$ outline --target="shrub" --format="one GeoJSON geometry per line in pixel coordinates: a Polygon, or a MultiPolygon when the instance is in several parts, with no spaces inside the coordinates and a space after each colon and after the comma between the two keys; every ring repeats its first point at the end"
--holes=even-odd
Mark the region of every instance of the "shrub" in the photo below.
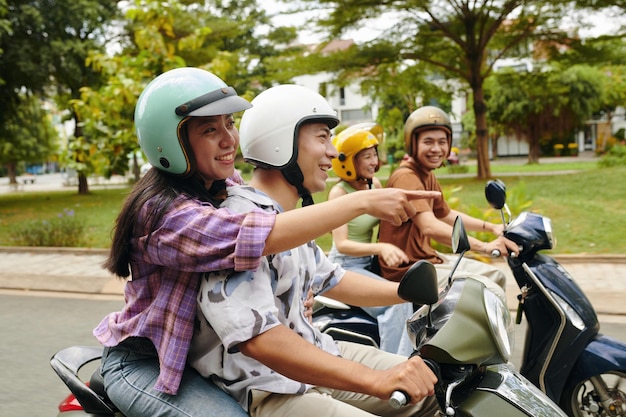
{"type": "Polygon", "coordinates": [[[69,209],[63,209],[65,210],[56,217],[48,220],[33,220],[25,223],[21,223],[11,230],[10,235],[12,240],[16,246],[40,246],[63,247],[80,247],[83,241],[85,226],[84,221],[76,217],[74,211],[69,209]]]}
{"type": "Polygon", "coordinates": [[[447,165],[446,168],[449,174],[461,174],[468,173],[470,168],[466,165],[457,164],[459,165],[447,165]]]}
{"type": "Polygon", "coordinates": [[[610,167],[622,165],[626,165],[626,145],[614,145],[598,162],[599,166],[604,167],[610,167]]]}

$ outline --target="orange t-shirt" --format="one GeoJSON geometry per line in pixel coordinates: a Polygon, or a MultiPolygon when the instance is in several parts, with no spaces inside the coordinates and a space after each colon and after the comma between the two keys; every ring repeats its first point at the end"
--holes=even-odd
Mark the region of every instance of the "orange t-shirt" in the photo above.
{"type": "MultiPolygon", "coordinates": [[[[392,281],[399,281],[411,265],[419,260],[427,260],[433,263],[443,263],[442,259],[437,256],[436,251],[432,248],[430,238],[422,234],[415,223],[410,220],[397,227],[386,221],[380,221],[379,232],[379,241],[393,244],[405,251],[411,262],[395,267],[388,266],[379,258],[380,267],[383,277],[392,281]]],[[[393,172],[389,178],[386,186],[410,190],[441,191],[441,188],[433,172],[422,170],[413,160],[401,162],[400,166],[393,172]]],[[[445,217],[450,212],[450,208],[442,197],[435,199],[424,199],[414,200],[413,204],[418,213],[432,211],[437,218],[445,217]]]]}

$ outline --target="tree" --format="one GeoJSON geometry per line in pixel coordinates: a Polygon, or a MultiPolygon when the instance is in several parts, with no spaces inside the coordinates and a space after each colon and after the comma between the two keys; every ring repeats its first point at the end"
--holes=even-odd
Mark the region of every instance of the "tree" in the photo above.
{"type": "Polygon", "coordinates": [[[603,88],[603,73],[596,68],[579,65],[562,70],[558,68],[550,69],[544,68],[530,72],[521,72],[507,71],[497,72],[487,84],[488,117],[506,133],[514,133],[518,138],[527,140],[529,144],[528,163],[538,163],[541,152],[540,147],[542,142],[551,144],[558,143],[565,145],[572,143],[575,131],[583,126],[595,109],[599,109],[603,88]]]}
{"type": "MultiPolygon", "coordinates": [[[[59,107],[66,109],[68,98],[78,97],[80,88],[98,83],[98,75],[85,66],[84,62],[90,50],[103,48],[106,41],[106,27],[110,20],[117,12],[117,0],[78,0],[74,1],[48,0],[43,1],[27,0],[8,0],[6,19],[10,25],[9,33],[0,37],[0,48],[2,52],[0,63],[0,79],[5,82],[0,84],[0,94],[4,98],[0,104],[0,130],[6,129],[20,104],[23,94],[50,97],[55,90],[59,107]]],[[[86,171],[80,170],[79,175],[79,193],[87,193],[86,171]]],[[[75,137],[81,137],[80,120],[75,120],[76,126],[75,137]]],[[[19,146],[27,146],[28,142],[24,142],[19,146]]]]}
{"type": "Polygon", "coordinates": [[[83,88],[80,99],[72,101],[74,111],[82,117],[84,134],[90,138],[89,149],[93,149],[88,160],[103,166],[105,175],[128,170],[128,155],[133,155],[133,170],[138,178],[137,156],[139,145],[134,134],[133,117],[135,103],[146,83],[164,71],[181,66],[195,66],[210,70],[231,85],[242,95],[251,99],[257,91],[277,81],[286,81],[288,73],[279,71],[275,65],[283,54],[293,53],[294,48],[276,48],[277,44],[287,44],[295,38],[295,31],[283,28],[271,30],[268,19],[254,0],[233,3],[229,2],[147,1],[136,0],[127,4],[125,11],[125,25],[120,42],[120,52],[115,54],[95,53],[88,58],[88,65],[102,74],[106,81],[99,89],[83,88]],[[264,25],[268,25],[269,31],[265,37],[257,36],[256,31],[264,25]]]}
{"type": "MultiPolygon", "coordinates": [[[[565,14],[569,12],[571,6],[569,1],[521,0],[474,1],[436,0],[404,0],[390,1],[368,0],[350,2],[330,0],[302,0],[317,11],[315,18],[320,26],[329,29],[331,38],[339,36],[351,28],[366,26],[368,19],[375,15],[379,22],[387,20],[393,22],[392,26],[364,46],[365,54],[377,45],[387,45],[386,52],[373,61],[371,65],[379,65],[384,62],[427,63],[445,77],[463,81],[471,92],[476,125],[476,141],[478,165],[478,178],[487,178],[491,176],[488,147],[488,131],[483,84],[492,71],[493,64],[500,58],[508,56],[530,55],[530,49],[525,50],[536,38],[562,44],[566,37],[564,31],[555,29],[565,14]]],[[[609,2],[602,2],[578,0],[579,7],[606,7],[609,2]]],[[[340,73],[343,68],[335,67],[340,73]]]]}
{"type": "Polygon", "coordinates": [[[22,162],[38,163],[47,159],[57,151],[56,143],[58,138],[58,134],[53,125],[49,115],[42,107],[41,101],[35,96],[23,93],[20,97],[20,104],[10,118],[6,118],[0,134],[0,162],[6,165],[10,184],[17,184],[18,164],[22,162]]]}

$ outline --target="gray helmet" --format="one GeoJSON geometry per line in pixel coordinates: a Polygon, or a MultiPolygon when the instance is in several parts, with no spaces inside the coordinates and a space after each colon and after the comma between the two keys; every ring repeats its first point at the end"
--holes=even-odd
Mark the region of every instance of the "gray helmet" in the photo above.
{"type": "Polygon", "coordinates": [[[202,116],[214,116],[234,113],[250,108],[251,104],[246,100],[238,96],[234,89],[212,73],[198,68],[176,68],[161,74],[149,83],[140,95],[135,110],[135,123],[140,145],[150,164],[160,170],[180,176],[191,176],[195,171],[195,161],[183,127],[189,117],[202,116]]]}
{"type": "Polygon", "coordinates": [[[438,107],[432,106],[425,106],[419,108],[410,114],[405,123],[404,132],[405,148],[407,153],[412,156],[415,150],[413,148],[413,137],[417,134],[423,131],[437,129],[441,129],[447,132],[448,143],[449,147],[447,156],[449,156],[452,140],[452,131],[450,119],[446,113],[438,107]]]}
{"type": "Polygon", "coordinates": [[[289,84],[272,87],[258,95],[252,102],[253,107],[243,113],[240,128],[240,145],[244,159],[257,167],[280,169],[288,182],[298,188],[298,193],[303,199],[303,205],[312,204],[312,199],[309,192],[303,186],[303,175],[297,163],[298,152],[297,141],[300,126],[305,123],[315,122],[326,123],[331,130],[340,123],[336,113],[324,97],[308,88],[302,86],[289,84]]]}

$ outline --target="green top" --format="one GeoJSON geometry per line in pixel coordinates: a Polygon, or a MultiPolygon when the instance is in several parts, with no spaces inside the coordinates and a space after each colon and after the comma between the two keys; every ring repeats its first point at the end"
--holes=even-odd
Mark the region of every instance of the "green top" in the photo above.
{"type": "MultiPolygon", "coordinates": [[[[348,227],[348,239],[352,241],[364,243],[372,243],[373,232],[374,228],[379,224],[379,219],[368,214],[364,214],[357,217],[347,223],[348,227]]],[[[341,181],[337,184],[349,194],[356,191],[351,185],[344,181],[341,181]]]]}

